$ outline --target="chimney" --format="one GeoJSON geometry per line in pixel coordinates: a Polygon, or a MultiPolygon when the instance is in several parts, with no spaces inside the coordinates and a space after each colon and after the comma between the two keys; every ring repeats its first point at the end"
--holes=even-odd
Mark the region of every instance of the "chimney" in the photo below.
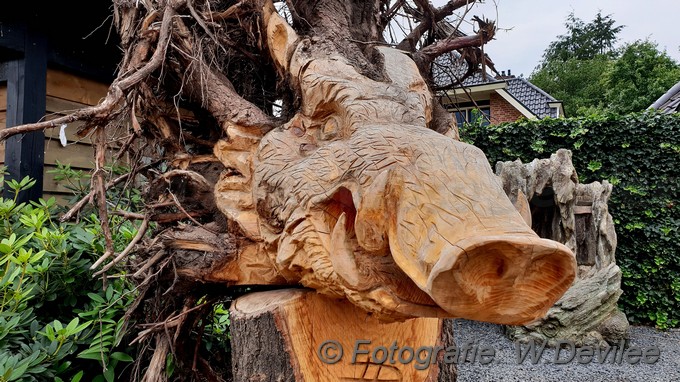
{"type": "Polygon", "coordinates": [[[506,74],[506,71],[503,71],[498,75],[496,77],[497,80],[504,80],[508,79],[515,78],[515,76],[513,76],[510,69],[508,69],[506,74]]]}

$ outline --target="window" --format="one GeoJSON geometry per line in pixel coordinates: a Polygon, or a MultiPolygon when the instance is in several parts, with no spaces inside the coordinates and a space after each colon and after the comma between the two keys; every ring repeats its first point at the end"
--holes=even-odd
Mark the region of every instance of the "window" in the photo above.
{"type": "Polygon", "coordinates": [[[474,106],[470,107],[458,107],[451,110],[454,113],[458,127],[461,127],[464,123],[468,122],[472,122],[476,121],[481,118],[482,120],[482,125],[488,125],[490,122],[490,107],[487,105],[483,106],[481,105],[478,107],[474,106]]]}
{"type": "Polygon", "coordinates": [[[559,111],[558,107],[550,107],[550,116],[554,118],[558,118],[559,116],[559,111]]]}

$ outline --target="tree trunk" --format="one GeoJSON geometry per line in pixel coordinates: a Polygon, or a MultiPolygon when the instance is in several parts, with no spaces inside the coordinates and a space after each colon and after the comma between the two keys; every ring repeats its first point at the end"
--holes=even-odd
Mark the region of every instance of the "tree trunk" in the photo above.
{"type": "MultiPolygon", "coordinates": [[[[306,381],[323,382],[346,381],[455,381],[455,364],[443,362],[444,350],[427,362],[407,361],[413,354],[408,349],[430,348],[454,346],[451,321],[431,318],[421,318],[392,323],[382,322],[346,301],[332,300],[313,291],[297,289],[282,290],[249,294],[234,301],[230,310],[231,319],[232,359],[234,382],[295,382],[306,381]],[[381,351],[376,352],[374,360],[372,351],[383,345],[389,352],[392,345],[396,350],[387,355],[381,351]]],[[[424,350],[421,360],[426,359],[424,350]]]]}

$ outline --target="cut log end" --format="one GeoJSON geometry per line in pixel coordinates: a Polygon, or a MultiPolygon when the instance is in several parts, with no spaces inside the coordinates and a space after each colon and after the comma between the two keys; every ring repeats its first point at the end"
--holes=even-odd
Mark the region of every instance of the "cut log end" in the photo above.
{"type": "Polygon", "coordinates": [[[456,317],[502,324],[520,325],[528,323],[545,315],[549,309],[571,285],[574,279],[576,266],[574,256],[568,248],[557,242],[536,237],[518,235],[497,237],[493,236],[480,237],[462,241],[441,256],[440,260],[435,265],[429,278],[426,291],[438,305],[456,317]]]}
{"type": "MultiPolygon", "coordinates": [[[[445,363],[442,351],[433,357],[426,368],[418,367],[415,362],[392,362],[375,358],[384,354],[379,350],[374,357],[371,351],[380,347],[387,349],[394,345],[403,348],[418,349],[424,346],[445,349],[454,345],[452,331],[452,322],[431,318],[418,318],[400,322],[389,323],[383,322],[345,300],[334,300],[309,290],[288,289],[255,293],[241,297],[234,301],[230,309],[231,320],[233,381],[305,381],[326,382],[349,381],[409,381],[414,382],[455,381],[455,363],[445,363]]],[[[398,350],[393,349],[394,359],[398,360],[398,350]]]]}

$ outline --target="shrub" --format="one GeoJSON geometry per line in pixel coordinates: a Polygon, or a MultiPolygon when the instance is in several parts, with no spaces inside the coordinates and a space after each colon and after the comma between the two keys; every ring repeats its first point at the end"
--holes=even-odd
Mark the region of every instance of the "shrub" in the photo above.
{"type": "MultiPolygon", "coordinates": [[[[132,360],[128,354],[131,350],[118,345],[124,334],[124,312],[135,296],[131,284],[122,276],[103,285],[101,280],[92,278],[91,266],[103,252],[101,229],[95,215],[86,216],[77,223],[56,223],[55,216],[58,210],[54,198],[28,203],[16,203],[16,195],[35,183],[27,178],[20,181],[6,181],[4,185],[14,193],[15,198],[0,198],[0,381],[17,381],[60,380],[114,381],[114,374],[119,374],[124,364],[132,360]]],[[[124,246],[134,232],[130,224],[121,222],[117,243],[119,247],[124,246]]]]}
{"type": "Polygon", "coordinates": [[[632,322],[653,324],[660,328],[680,327],[680,115],[664,115],[653,111],[625,115],[606,114],[582,118],[527,120],[492,126],[477,124],[464,126],[461,130],[461,138],[483,149],[492,165],[499,161],[521,160],[525,162],[548,156],[562,147],[573,151],[573,163],[582,182],[607,180],[615,186],[609,205],[616,226],[618,243],[616,256],[623,273],[621,307],[632,322]]]}

